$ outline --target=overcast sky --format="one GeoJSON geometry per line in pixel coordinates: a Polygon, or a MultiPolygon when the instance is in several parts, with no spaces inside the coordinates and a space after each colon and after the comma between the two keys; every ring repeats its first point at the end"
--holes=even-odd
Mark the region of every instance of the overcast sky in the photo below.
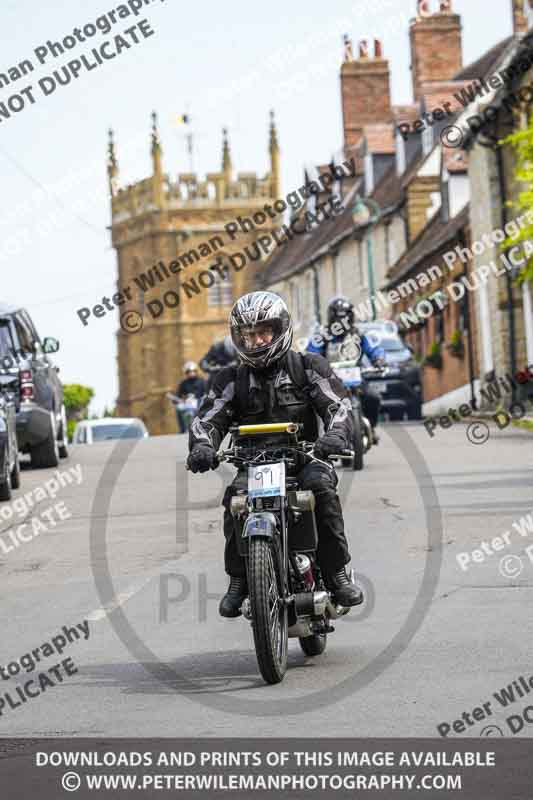
{"type": "MultiPolygon", "coordinates": [[[[36,103],[0,123],[0,155],[2,182],[0,257],[3,301],[22,303],[30,312],[41,335],[58,337],[62,347],[55,357],[64,381],[88,384],[96,390],[95,411],[114,403],[118,392],[116,364],[116,314],[110,313],[82,328],[75,309],[99,303],[103,294],[113,294],[116,279],[115,256],[106,227],[110,222],[105,165],[108,126],[115,128],[121,183],[136,180],[150,174],[150,113],[155,108],[159,114],[165,171],[173,177],[190,169],[182,131],[172,120],[177,113],[190,113],[195,134],[195,169],[201,174],[220,169],[222,126],[229,127],[234,169],[264,174],[268,167],[268,110],[275,108],[282,156],[283,192],[290,191],[300,180],[304,164],[325,162],[342,144],[339,80],[343,32],[354,39],[380,37],[392,69],[392,100],[396,104],[411,102],[407,20],[415,13],[416,0],[337,0],[329,4],[316,0],[290,4],[277,0],[261,4],[235,0],[231,3],[154,0],[139,17],[121,20],[107,36],[98,35],[65,55],[39,66],[33,50],[59,39],[121,5],[113,0],[53,0],[39,5],[33,0],[2,0],[1,74],[28,57],[39,69],[0,91],[0,103],[8,98],[92,47],[146,17],[156,34],[107,62],[46,97],[35,88],[36,103]],[[64,188],[69,179],[78,182],[75,189],[64,188]]],[[[486,0],[455,0],[454,9],[463,16],[463,58],[466,65],[512,32],[511,0],[492,1],[489,14],[486,0]]]]}

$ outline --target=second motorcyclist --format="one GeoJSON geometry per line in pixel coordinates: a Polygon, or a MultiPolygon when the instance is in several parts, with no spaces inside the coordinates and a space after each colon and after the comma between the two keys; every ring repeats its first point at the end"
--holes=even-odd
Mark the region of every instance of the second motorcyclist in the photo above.
{"type": "MultiPolygon", "coordinates": [[[[355,360],[359,361],[362,355],[366,355],[375,367],[386,367],[385,350],[379,344],[372,344],[367,336],[360,334],[355,323],[355,316],[353,303],[347,298],[343,296],[336,296],[331,299],[328,305],[328,319],[326,328],[312,336],[307,346],[307,352],[321,354],[331,362],[338,361],[355,360]]],[[[370,421],[375,443],[378,439],[376,429],[378,423],[381,401],[379,396],[369,387],[367,382],[363,382],[361,401],[364,415],[370,421]]]]}
{"type": "Polygon", "coordinates": [[[231,336],[227,335],[222,341],[215,342],[200,361],[200,366],[203,371],[208,374],[207,390],[210,389],[215,378],[222,368],[232,365],[236,365],[237,361],[237,354],[231,336]]]}

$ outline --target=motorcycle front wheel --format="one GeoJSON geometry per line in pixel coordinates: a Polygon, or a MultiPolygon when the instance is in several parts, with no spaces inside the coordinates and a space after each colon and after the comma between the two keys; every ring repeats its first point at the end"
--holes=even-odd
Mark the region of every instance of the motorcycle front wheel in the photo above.
{"type": "Polygon", "coordinates": [[[272,540],[252,536],[249,543],[248,581],[254,642],[258,664],[262,676],[267,683],[274,684],[282,682],[287,666],[288,638],[288,622],[287,607],[280,592],[279,560],[272,540]]]}

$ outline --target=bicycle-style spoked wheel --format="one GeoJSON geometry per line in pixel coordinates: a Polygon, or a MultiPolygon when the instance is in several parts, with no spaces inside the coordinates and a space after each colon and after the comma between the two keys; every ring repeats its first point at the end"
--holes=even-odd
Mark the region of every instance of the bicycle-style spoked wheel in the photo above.
{"type": "Polygon", "coordinates": [[[269,685],[281,682],[286,672],[288,643],[288,620],[287,609],[280,592],[279,560],[274,550],[273,541],[257,537],[251,537],[249,547],[249,573],[248,577],[254,641],[259,668],[264,679],[269,685]]]}

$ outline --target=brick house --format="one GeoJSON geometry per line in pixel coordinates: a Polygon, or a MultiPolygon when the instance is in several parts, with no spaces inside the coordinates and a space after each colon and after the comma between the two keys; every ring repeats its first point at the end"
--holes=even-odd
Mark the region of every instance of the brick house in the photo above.
{"type": "MultiPolygon", "coordinates": [[[[465,142],[469,155],[469,176],[472,188],[471,213],[472,239],[489,243],[473,256],[474,267],[478,269],[485,264],[510,258],[516,262],[521,260],[512,247],[502,254],[501,240],[489,242],[488,238],[495,232],[520,224],[520,212],[511,207],[521,189],[514,178],[515,154],[510,144],[500,147],[496,144],[511,133],[527,126],[533,110],[533,35],[527,31],[533,23],[533,10],[528,3],[516,2],[513,6],[515,36],[510,40],[492,69],[493,76],[508,71],[511,79],[503,86],[495,87],[482,97],[476,97],[467,107],[458,122],[465,129],[465,142]]],[[[479,321],[478,329],[482,386],[496,376],[514,375],[525,366],[533,363],[533,303],[532,286],[526,281],[519,287],[514,280],[520,266],[513,270],[503,269],[500,275],[491,274],[487,283],[480,288],[476,298],[479,321]]],[[[507,405],[531,393],[531,387],[517,387],[500,401],[507,405]]]]}

